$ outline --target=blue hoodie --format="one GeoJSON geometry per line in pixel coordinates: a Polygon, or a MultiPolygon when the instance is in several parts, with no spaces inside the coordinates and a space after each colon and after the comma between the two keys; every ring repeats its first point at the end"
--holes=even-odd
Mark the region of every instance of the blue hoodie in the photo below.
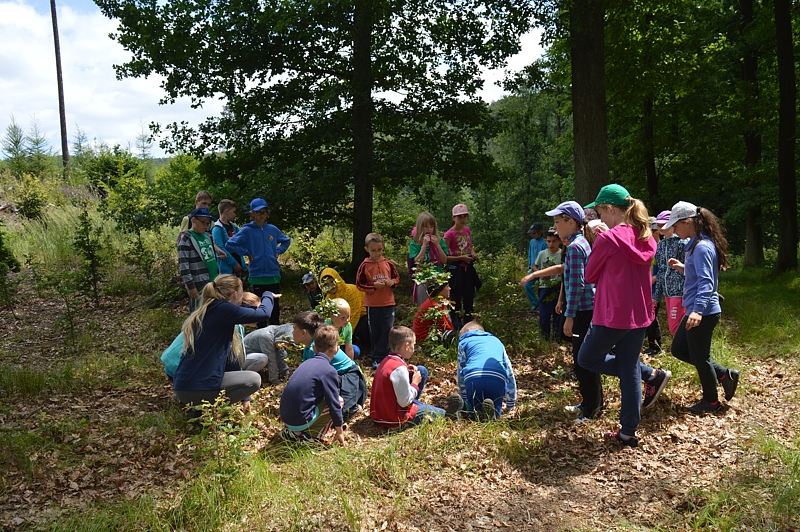
{"type": "Polygon", "coordinates": [[[462,335],[458,342],[457,378],[459,391],[463,400],[467,402],[465,380],[469,378],[486,377],[494,377],[505,380],[505,400],[507,408],[514,408],[516,404],[517,394],[516,382],[512,366],[502,342],[490,333],[479,330],[471,330],[462,335]]]}
{"type": "Polygon", "coordinates": [[[686,261],[684,266],[685,280],[683,291],[683,303],[687,313],[696,312],[704,316],[721,313],[718,292],[718,280],[719,264],[716,249],[713,243],[704,232],[699,240],[697,236],[691,238],[686,245],[686,261]],[[697,243],[693,250],[689,251],[695,242],[697,243]]]}
{"type": "Polygon", "coordinates": [[[226,250],[236,253],[242,256],[246,255],[251,257],[249,268],[249,278],[274,277],[280,277],[280,271],[277,256],[285,252],[292,241],[275,226],[267,223],[260,227],[253,221],[244,225],[239,232],[229,239],[225,245],[226,250]]]}

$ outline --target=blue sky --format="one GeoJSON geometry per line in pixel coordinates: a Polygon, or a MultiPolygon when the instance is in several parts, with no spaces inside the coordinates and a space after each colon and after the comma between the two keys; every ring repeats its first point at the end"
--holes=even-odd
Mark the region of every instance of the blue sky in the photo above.
{"type": "MultiPolygon", "coordinates": [[[[158,101],[163,95],[158,78],[117,80],[112,65],[124,63],[130,57],[118,44],[108,38],[108,34],[115,30],[116,23],[105,18],[95,4],[88,0],[56,0],[61,47],[68,131],[71,145],[77,126],[81,128],[90,140],[134,148],[136,136],[151,122],[167,123],[185,121],[195,125],[207,117],[217,115],[221,109],[220,102],[210,101],[200,110],[191,109],[188,99],[180,100],[174,105],[159,106],[158,101]]],[[[55,63],[49,0],[0,0],[0,127],[3,133],[13,117],[27,131],[33,119],[37,121],[56,152],[60,150],[57,89],[55,79],[55,63]]],[[[523,52],[509,61],[509,70],[519,70],[541,54],[538,32],[523,37],[523,52]]],[[[485,86],[481,96],[488,101],[499,99],[504,93],[493,83],[503,77],[502,70],[485,73],[485,86]]],[[[153,155],[161,156],[162,152],[154,145],[153,155]]]]}

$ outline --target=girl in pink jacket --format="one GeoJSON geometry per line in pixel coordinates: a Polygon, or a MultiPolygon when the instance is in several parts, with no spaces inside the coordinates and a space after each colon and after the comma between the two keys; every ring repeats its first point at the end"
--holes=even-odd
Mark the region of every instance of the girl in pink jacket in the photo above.
{"type": "Polygon", "coordinates": [[[638,446],[636,431],[639,425],[642,402],[641,382],[643,376],[650,374],[646,384],[649,389],[645,400],[648,407],[661,392],[671,376],[669,372],[642,366],[639,357],[647,328],[654,318],[651,285],[650,269],[657,245],[651,235],[647,209],[641,201],[633,198],[623,186],[613,184],[603,187],[594,202],[584,208],[596,208],[602,221],[611,229],[597,235],[585,272],[585,280],[596,287],[592,323],[578,354],[578,364],[591,371],[616,376],[620,378],[621,404],[620,413],[621,429],[605,434],[604,438],[632,447],[638,446]],[[615,354],[609,354],[613,346],[615,354]]]}

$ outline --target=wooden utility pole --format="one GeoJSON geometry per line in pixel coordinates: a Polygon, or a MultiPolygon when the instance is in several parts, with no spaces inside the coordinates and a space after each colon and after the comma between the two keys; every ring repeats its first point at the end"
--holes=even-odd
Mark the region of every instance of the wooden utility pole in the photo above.
{"type": "Polygon", "coordinates": [[[65,179],[69,177],[69,158],[68,141],[66,120],[65,105],[62,71],[60,49],[59,33],[58,30],[55,0],[50,0],[51,11],[55,51],[59,104],[62,159],[65,179]]]}

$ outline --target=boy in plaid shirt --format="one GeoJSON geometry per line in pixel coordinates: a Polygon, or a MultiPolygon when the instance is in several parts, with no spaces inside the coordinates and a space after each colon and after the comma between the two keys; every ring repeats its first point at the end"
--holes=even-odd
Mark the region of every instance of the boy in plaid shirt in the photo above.
{"type": "Polygon", "coordinates": [[[553,210],[546,212],[546,215],[554,217],[554,225],[559,237],[569,242],[564,260],[563,282],[565,298],[563,313],[565,319],[563,328],[564,334],[572,339],[574,370],[579,382],[580,391],[583,399],[580,405],[567,407],[568,411],[580,414],[578,420],[597,417],[601,414],[603,400],[601,375],[578,366],[577,359],[579,351],[592,320],[594,296],[594,285],[585,282],[584,272],[591,251],[591,247],[581,231],[583,223],[584,211],[576,201],[568,201],[560,204],[553,210]]]}

